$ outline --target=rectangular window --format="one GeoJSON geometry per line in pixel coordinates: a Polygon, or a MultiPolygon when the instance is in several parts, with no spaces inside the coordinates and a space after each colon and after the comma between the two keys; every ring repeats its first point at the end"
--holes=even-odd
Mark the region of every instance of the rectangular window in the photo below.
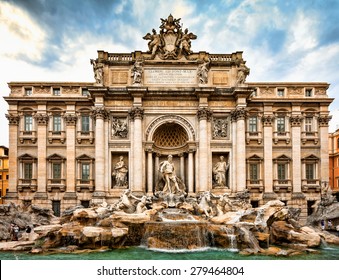
{"type": "Polygon", "coordinates": [[[8,180],[9,179],[9,175],[6,175],[6,180],[8,180]]]}
{"type": "Polygon", "coordinates": [[[287,178],[287,164],[283,163],[278,163],[277,168],[278,168],[277,172],[278,170],[278,180],[286,180],[287,178]]]}
{"type": "Polygon", "coordinates": [[[258,180],[259,178],[259,168],[258,164],[251,164],[249,165],[250,169],[250,180],[258,180]]]}
{"type": "Polygon", "coordinates": [[[305,89],[305,96],[308,97],[312,97],[313,93],[312,89],[305,89]]]}
{"type": "Polygon", "coordinates": [[[90,164],[88,163],[83,163],[82,166],[82,170],[81,179],[84,180],[89,180],[90,178],[90,164]]]}
{"type": "Polygon", "coordinates": [[[305,120],[305,132],[312,132],[313,130],[313,118],[311,117],[306,117],[305,120]]]}
{"type": "Polygon", "coordinates": [[[89,96],[89,92],[88,89],[82,88],[82,96],[89,96]]]}
{"type": "Polygon", "coordinates": [[[24,168],[23,173],[24,171],[23,177],[24,175],[24,179],[32,179],[32,170],[33,164],[31,163],[24,163],[24,167],[23,165],[24,168]]]}
{"type": "Polygon", "coordinates": [[[90,126],[89,128],[90,122],[90,117],[88,115],[84,115],[82,116],[81,117],[81,131],[84,132],[89,132],[90,130],[90,126]]]}
{"type": "Polygon", "coordinates": [[[53,163],[52,166],[52,178],[55,179],[61,179],[61,163],[53,163]]]}
{"type": "Polygon", "coordinates": [[[32,115],[25,115],[24,118],[24,130],[27,131],[32,131],[33,129],[33,120],[32,115]]]}
{"type": "Polygon", "coordinates": [[[249,117],[249,132],[257,132],[257,117],[249,117]]]}
{"type": "Polygon", "coordinates": [[[285,117],[277,117],[277,131],[280,132],[285,132],[285,117]]]}
{"type": "Polygon", "coordinates": [[[56,132],[60,132],[61,130],[61,116],[59,115],[54,115],[53,118],[53,131],[56,132]]]}
{"type": "Polygon", "coordinates": [[[2,174],[0,174],[0,180],[2,180],[2,174]]]}
{"type": "Polygon", "coordinates": [[[61,94],[60,88],[53,88],[53,95],[56,96],[60,96],[61,94]]]}
{"type": "Polygon", "coordinates": [[[284,97],[284,89],[278,89],[277,92],[277,96],[280,97],[284,97]]]}
{"type": "Polygon", "coordinates": [[[306,164],[305,167],[306,171],[305,169],[306,173],[306,179],[309,180],[314,180],[315,178],[315,171],[314,173],[315,165],[313,164],[306,164]]]}
{"type": "Polygon", "coordinates": [[[31,96],[32,94],[32,88],[26,88],[24,89],[25,91],[24,95],[25,93],[25,96],[31,96]]]}

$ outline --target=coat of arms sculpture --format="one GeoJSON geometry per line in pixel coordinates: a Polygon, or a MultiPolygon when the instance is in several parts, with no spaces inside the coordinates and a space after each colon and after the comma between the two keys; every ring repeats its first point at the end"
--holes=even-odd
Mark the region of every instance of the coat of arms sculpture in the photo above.
{"type": "Polygon", "coordinates": [[[151,53],[151,59],[153,59],[158,55],[159,58],[164,60],[171,59],[179,59],[185,56],[186,58],[192,53],[191,48],[191,40],[197,39],[197,36],[191,32],[189,33],[187,28],[182,32],[182,24],[180,24],[180,18],[176,19],[170,14],[167,19],[161,19],[162,23],[159,28],[160,28],[160,33],[158,34],[155,29],[152,30],[152,34],[148,33],[142,39],[149,40],[148,45],[149,48],[148,53],[151,53]]]}

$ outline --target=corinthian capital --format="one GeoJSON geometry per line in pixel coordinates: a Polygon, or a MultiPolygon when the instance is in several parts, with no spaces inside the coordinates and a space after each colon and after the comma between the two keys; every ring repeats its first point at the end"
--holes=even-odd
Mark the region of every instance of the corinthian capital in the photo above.
{"type": "Polygon", "coordinates": [[[272,124],[275,118],[273,115],[266,115],[262,116],[262,122],[264,126],[272,126],[272,124]]]}
{"type": "Polygon", "coordinates": [[[72,114],[66,114],[64,117],[65,122],[67,126],[75,125],[77,120],[77,116],[72,114]]]}
{"type": "Polygon", "coordinates": [[[39,113],[34,116],[34,117],[36,121],[37,125],[46,125],[48,124],[49,116],[47,114],[43,114],[39,113]]]}
{"type": "Polygon", "coordinates": [[[245,119],[247,115],[247,110],[246,112],[245,108],[237,108],[231,112],[230,116],[232,121],[236,121],[241,119],[245,119]]]}
{"type": "Polygon", "coordinates": [[[141,107],[134,107],[130,109],[128,113],[131,119],[133,120],[139,118],[139,119],[143,119],[144,111],[145,110],[141,107]]]}
{"type": "Polygon", "coordinates": [[[96,119],[101,118],[99,119],[104,119],[104,120],[108,118],[108,113],[106,109],[104,108],[106,107],[94,107],[92,111],[93,118],[96,120],[96,119]]]}
{"type": "Polygon", "coordinates": [[[6,118],[8,119],[9,123],[9,125],[18,125],[19,123],[19,119],[21,118],[17,115],[10,114],[6,114],[6,118]]]}
{"type": "Polygon", "coordinates": [[[303,117],[299,115],[295,116],[291,116],[290,119],[291,126],[300,126],[303,119],[303,117]]]}
{"type": "Polygon", "coordinates": [[[211,118],[213,114],[213,112],[208,108],[199,108],[197,112],[197,116],[199,120],[205,120],[209,121],[211,118]]]}
{"type": "Polygon", "coordinates": [[[328,126],[329,124],[329,122],[332,118],[332,116],[326,115],[321,115],[323,116],[319,116],[318,119],[319,126],[328,126]]]}

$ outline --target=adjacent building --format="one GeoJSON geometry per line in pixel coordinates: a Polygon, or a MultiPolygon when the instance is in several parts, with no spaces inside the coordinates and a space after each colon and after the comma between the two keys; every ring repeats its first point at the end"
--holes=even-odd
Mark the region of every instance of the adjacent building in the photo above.
{"type": "Polygon", "coordinates": [[[305,219],[315,201],[319,199],[322,185],[329,183],[328,124],[330,119],[328,107],[333,100],[327,96],[328,83],[254,82],[247,83],[246,78],[250,71],[241,52],[225,54],[211,54],[205,51],[193,52],[190,45],[198,37],[187,29],[183,30],[181,22],[170,15],[160,26],[160,32],[147,33],[144,38],[148,43],[148,52],[136,51],[129,53],[112,53],[99,50],[97,59],[91,59],[95,83],[45,82],[9,82],[10,94],[5,99],[8,103],[10,167],[9,186],[6,201],[29,203],[52,207],[56,214],[70,206],[106,201],[110,203],[117,200],[123,191],[129,188],[137,195],[146,194],[151,195],[159,188],[162,177],[158,166],[172,154],[177,177],[184,183],[187,194],[194,195],[205,191],[232,196],[238,193],[248,192],[253,207],[261,205],[272,199],[280,199],[288,205],[302,209],[301,218],[305,219]]]}
{"type": "Polygon", "coordinates": [[[330,134],[329,135],[329,176],[330,180],[329,184],[331,188],[334,193],[339,194],[339,130],[336,130],[336,131],[330,134]]]}
{"type": "Polygon", "coordinates": [[[6,194],[8,187],[8,183],[9,175],[8,173],[9,169],[8,162],[9,164],[8,152],[8,148],[4,146],[0,146],[0,204],[3,204],[4,202],[4,198],[6,195],[6,194]]]}

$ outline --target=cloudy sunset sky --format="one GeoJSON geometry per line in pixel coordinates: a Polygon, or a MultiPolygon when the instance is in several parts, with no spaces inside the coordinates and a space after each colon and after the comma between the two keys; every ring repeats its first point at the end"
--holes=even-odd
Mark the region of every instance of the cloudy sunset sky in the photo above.
{"type": "MultiPolygon", "coordinates": [[[[170,13],[176,18],[181,18],[182,26],[199,37],[191,43],[193,52],[206,51],[210,53],[230,53],[241,50],[251,72],[247,80],[251,82],[270,82],[274,81],[297,82],[327,82],[331,84],[328,93],[330,97],[336,97],[339,92],[339,0],[216,0],[212,1],[176,0],[82,0],[0,0],[0,96],[8,96],[9,90],[7,83],[13,81],[65,81],[94,82],[93,73],[89,58],[97,58],[97,50],[129,53],[135,50],[147,51],[147,42],[141,38],[154,28],[159,32],[160,18],[167,18],[170,13]]],[[[8,123],[6,117],[7,103],[0,97],[0,145],[8,145],[8,123]]],[[[339,125],[339,101],[335,99],[330,108],[333,118],[330,124],[330,131],[334,131],[339,125]]]]}

